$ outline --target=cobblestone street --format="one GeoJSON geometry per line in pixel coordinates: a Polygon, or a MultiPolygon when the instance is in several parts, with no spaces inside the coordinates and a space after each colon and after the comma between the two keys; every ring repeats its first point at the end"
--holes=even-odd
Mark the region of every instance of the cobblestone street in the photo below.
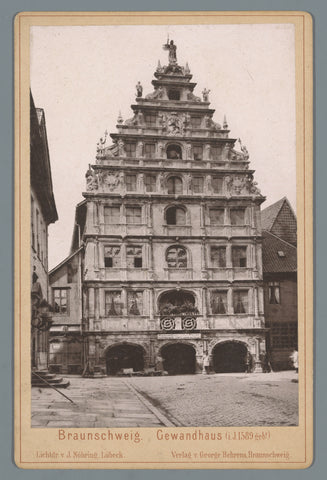
{"type": "Polygon", "coordinates": [[[281,372],[265,374],[228,374],[119,378],[108,377],[96,379],[85,379],[75,376],[69,376],[70,386],[62,392],[72,400],[73,404],[52,389],[32,388],[32,427],[148,427],[169,426],[287,426],[298,425],[298,392],[297,375],[293,372],[281,372]]]}

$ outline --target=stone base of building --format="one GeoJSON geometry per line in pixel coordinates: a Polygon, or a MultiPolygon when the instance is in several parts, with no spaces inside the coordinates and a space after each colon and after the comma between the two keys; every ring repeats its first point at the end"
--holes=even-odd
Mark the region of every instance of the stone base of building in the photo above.
{"type": "Polygon", "coordinates": [[[136,333],[88,333],[85,338],[85,350],[87,356],[84,361],[84,367],[91,375],[96,372],[108,375],[135,374],[139,372],[146,374],[153,372],[166,372],[170,375],[243,372],[262,372],[266,349],[265,338],[265,331],[259,329],[254,332],[207,331],[187,333],[174,331],[174,333],[167,332],[161,333],[156,332],[136,333]]]}

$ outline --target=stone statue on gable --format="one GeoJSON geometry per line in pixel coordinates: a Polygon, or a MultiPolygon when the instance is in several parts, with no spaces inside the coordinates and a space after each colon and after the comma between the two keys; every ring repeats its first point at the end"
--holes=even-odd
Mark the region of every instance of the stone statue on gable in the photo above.
{"type": "Polygon", "coordinates": [[[140,82],[141,81],[138,81],[136,87],[136,91],[137,95],[135,95],[139,98],[142,97],[143,91],[143,87],[140,82]]]}
{"type": "Polygon", "coordinates": [[[166,50],[170,51],[169,52],[168,61],[169,59],[169,65],[173,65],[177,63],[177,57],[176,53],[177,47],[174,43],[174,42],[172,39],[169,43],[169,37],[167,40],[167,43],[163,45],[163,49],[166,50]]]}

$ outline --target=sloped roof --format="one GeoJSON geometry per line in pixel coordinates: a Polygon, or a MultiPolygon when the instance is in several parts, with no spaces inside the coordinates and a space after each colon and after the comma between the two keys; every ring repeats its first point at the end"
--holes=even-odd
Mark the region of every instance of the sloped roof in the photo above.
{"type": "Polygon", "coordinates": [[[267,207],[261,211],[261,215],[262,229],[265,230],[270,231],[275,221],[277,216],[281,209],[284,203],[287,199],[288,198],[284,197],[275,203],[267,207]]]}
{"type": "Polygon", "coordinates": [[[291,244],[283,240],[267,231],[262,231],[262,237],[263,273],[282,273],[297,272],[297,248],[291,244]],[[277,252],[281,252],[285,255],[283,256],[277,252]]]}
{"type": "Polygon", "coordinates": [[[49,271],[49,276],[53,275],[53,273],[54,273],[66,263],[69,261],[78,253],[85,247],[81,246],[67,257],[63,260],[57,265],[49,271]]]}

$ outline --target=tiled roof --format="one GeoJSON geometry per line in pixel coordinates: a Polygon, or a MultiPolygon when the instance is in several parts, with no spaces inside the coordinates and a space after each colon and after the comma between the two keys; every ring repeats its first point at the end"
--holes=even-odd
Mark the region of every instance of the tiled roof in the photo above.
{"type": "Polygon", "coordinates": [[[266,273],[289,272],[297,272],[297,251],[296,247],[274,235],[267,231],[263,231],[262,234],[263,247],[262,245],[263,257],[263,272],[266,273]]]}
{"type": "Polygon", "coordinates": [[[261,215],[262,229],[265,230],[270,231],[274,223],[279,212],[285,201],[287,201],[286,197],[284,197],[272,205],[271,205],[261,211],[261,215]]]}

